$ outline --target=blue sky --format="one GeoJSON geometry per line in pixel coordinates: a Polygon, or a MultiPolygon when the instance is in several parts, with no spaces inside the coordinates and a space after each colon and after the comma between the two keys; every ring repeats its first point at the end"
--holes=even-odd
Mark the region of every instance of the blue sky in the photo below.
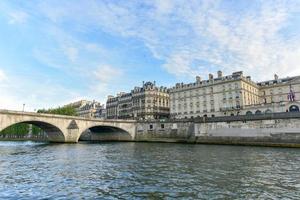
{"type": "Polygon", "coordinates": [[[59,0],[27,1],[1,0],[0,8],[0,108],[21,110],[24,102],[27,110],[53,107],[77,100],[82,99],[98,100],[104,103],[108,95],[123,91],[128,91],[135,86],[140,86],[142,81],[155,80],[158,85],[173,86],[177,82],[192,82],[195,76],[199,75],[206,79],[208,73],[216,74],[216,70],[221,70],[226,74],[242,70],[246,74],[252,76],[254,80],[258,81],[272,78],[274,73],[283,76],[300,75],[300,1],[270,1],[266,0],[256,1],[240,0],[208,1],[192,0],[188,1],[170,0],[139,0],[125,1],[104,0],[100,1],[86,0],[63,1],[59,0]]]}

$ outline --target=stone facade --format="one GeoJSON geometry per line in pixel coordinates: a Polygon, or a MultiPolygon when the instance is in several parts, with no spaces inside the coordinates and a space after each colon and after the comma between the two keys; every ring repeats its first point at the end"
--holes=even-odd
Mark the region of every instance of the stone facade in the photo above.
{"type": "Polygon", "coordinates": [[[109,95],[106,104],[106,118],[109,119],[117,119],[118,117],[118,100],[119,96],[115,97],[111,95],[109,95]]]}
{"type": "Polygon", "coordinates": [[[177,83],[176,86],[170,89],[170,103],[171,117],[176,118],[186,118],[208,116],[207,117],[229,115],[239,115],[244,106],[259,104],[259,88],[257,84],[251,80],[251,77],[247,76],[248,77],[243,76],[243,72],[235,72],[227,76],[223,76],[220,70],[216,79],[211,73],[208,80],[202,80],[198,75],[196,78],[196,82],[187,84],[177,83]]]}
{"type": "Polygon", "coordinates": [[[169,98],[168,89],[164,87],[157,87],[154,81],[154,83],[150,82],[146,82],[145,84],[144,82],[142,87],[135,87],[135,89],[130,93],[132,93],[133,101],[133,113],[134,119],[155,119],[168,118],[169,116],[170,109],[169,108],[169,98]]]}
{"type": "Polygon", "coordinates": [[[65,105],[67,106],[71,106],[75,108],[76,112],[79,117],[92,118],[105,118],[105,106],[103,105],[99,102],[93,101],[81,100],[76,102],[65,105]]]}
{"type": "Polygon", "coordinates": [[[133,102],[132,101],[132,94],[130,93],[124,93],[120,95],[118,101],[118,118],[121,119],[129,119],[133,118],[132,107],[133,102]]]}
{"type": "Polygon", "coordinates": [[[252,81],[250,76],[244,76],[242,72],[235,72],[228,76],[223,76],[220,70],[216,79],[212,74],[209,75],[209,79],[202,81],[200,77],[196,76],[196,82],[188,84],[177,83],[176,86],[170,89],[170,102],[171,118],[187,118],[207,116],[207,117],[222,116],[249,114],[258,114],[278,112],[299,111],[300,103],[298,96],[300,92],[300,76],[279,79],[277,75],[275,75],[274,80],[256,83],[252,81]],[[286,98],[293,93],[294,98],[286,98]]]}
{"type": "Polygon", "coordinates": [[[157,87],[155,82],[147,82],[143,83],[142,87],[136,87],[129,93],[121,93],[116,96],[109,96],[106,104],[107,110],[107,118],[110,119],[155,119],[168,118],[170,110],[169,107],[169,98],[168,89],[164,87],[157,87]]]}
{"type": "Polygon", "coordinates": [[[277,75],[275,75],[273,80],[266,81],[257,83],[259,89],[260,103],[253,105],[244,107],[243,114],[258,114],[269,113],[286,112],[290,112],[299,111],[300,105],[300,98],[299,100],[300,92],[300,76],[291,77],[283,78],[279,79],[277,75]],[[292,99],[290,95],[294,95],[292,99]]]}

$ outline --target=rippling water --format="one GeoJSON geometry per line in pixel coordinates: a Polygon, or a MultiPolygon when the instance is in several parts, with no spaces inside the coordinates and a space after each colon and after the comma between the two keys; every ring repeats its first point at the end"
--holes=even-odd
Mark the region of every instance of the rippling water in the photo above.
{"type": "Polygon", "coordinates": [[[300,149],[229,146],[201,145],[150,143],[100,143],[54,144],[25,142],[0,142],[0,198],[5,199],[98,199],[219,199],[300,199],[300,149]]]}

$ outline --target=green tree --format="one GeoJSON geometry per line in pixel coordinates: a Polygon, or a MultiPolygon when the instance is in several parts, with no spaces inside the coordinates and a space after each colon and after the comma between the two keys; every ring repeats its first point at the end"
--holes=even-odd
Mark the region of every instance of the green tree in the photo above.
{"type": "MultiPolygon", "coordinates": [[[[28,135],[30,128],[30,124],[24,123],[19,123],[8,127],[0,132],[0,135],[28,135]]],[[[37,135],[43,132],[43,130],[38,127],[34,125],[32,125],[32,133],[33,135],[37,135]]]]}
{"type": "Polygon", "coordinates": [[[36,112],[40,113],[53,114],[64,115],[73,116],[77,116],[76,109],[74,107],[70,106],[65,106],[61,107],[48,109],[40,109],[36,112]]]}

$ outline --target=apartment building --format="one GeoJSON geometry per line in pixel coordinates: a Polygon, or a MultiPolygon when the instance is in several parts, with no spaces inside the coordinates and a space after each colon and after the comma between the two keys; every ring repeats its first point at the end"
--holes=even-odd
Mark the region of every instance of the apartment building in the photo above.
{"type": "Polygon", "coordinates": [[[300,104],[300,76],[280,78],[275,73],[274,78],[275,79],[256,83],[259,87],[259,92],[260,100],[259,104],[251,106],[245,106],[243,114],[260,114],[264,113],[285,112],[299,112],[300,104]]]}
{"type": "Polygon", "coordinates": [[[155,83],[156,82],[146,82],[145,84],[144,82],[142,87],[136,87],[131,91],[133,99],[133,115],[135,119],[159,119],[168,118],[170,114],[168,89],[165,87],[157,87],[155,83]]]}
{"type": "Polygon", "coordinates": [[[187,84],[181,83],[177,83],[176,86],[170,89],[170,112],[172,118],[187,118],[207,116],[207,117],[220,116],[239,115],[244,106],[259,104],[259,87],[256,83],[252,81],[250,76],[244,76],[242,71],[232,73],[231,75],[223,76],[222,72],[218,71],[216,79],[212,74],[209,74],[208,80],[202,80],[198,75],[195,82],[187,84]]]}
{"type": "Polygon", "coordinates": [[[120,95],[118,99],[118,118],[121,119],[129,119],[133,118],[132,107],[133,102],[132,101],[132,94],[130,93],[124,93],[120,95]]]}
{"type": "MultiPolygon", "coordinates": [[[[91,118],[95,118],[100,117],[99,113],[105,113],[105,106],[99,102],[95,101],[81,100],[66,105],[66,106],[70,106],[74,108],[75,108],[76,112],[79,117],[91,118]]],[[[100,116],[103,117],[103,114],[100,116]]]]}
{"type": "Polygon", "coordinates": [[[112,96],[109,96],[107,102],[106,106],[107,110],[107,118],[110,119],[157,119],[168,118],[170,113],[169,102],[169,98],[168,89],[165,87],[157,87],[155,82],[143,82],[142,87],[136,87],[129,93],[119,93],[116,97],[112,96]]]}
{"type": "Polygon", "coordinates": [[[109,119],[117,119],[118,117],[118,100],[119,96],[113,97],[115,96],[109,95],[106,103],[106,118],[109,119]]]}
{"type": "Polygon", "coordinates": [[[300,76],[280,78],[275,74],[273,80],[258,82],[252,81],[250,76],[244,76],[242,71],[232,73],[231,75],[223,76],[221,71],[218,71],[216,79],[210,73],[208,80],[203,80],[198,76],[196,77],[196,81],[188,84],[178,83],[170,89],[170,112],[172,118],[189,118],[207,116],[207,117],[237,115],[246,114],[248,115],[281,112],[299,112],[300,104],[299,98],[300,94],[300,76]]]}

